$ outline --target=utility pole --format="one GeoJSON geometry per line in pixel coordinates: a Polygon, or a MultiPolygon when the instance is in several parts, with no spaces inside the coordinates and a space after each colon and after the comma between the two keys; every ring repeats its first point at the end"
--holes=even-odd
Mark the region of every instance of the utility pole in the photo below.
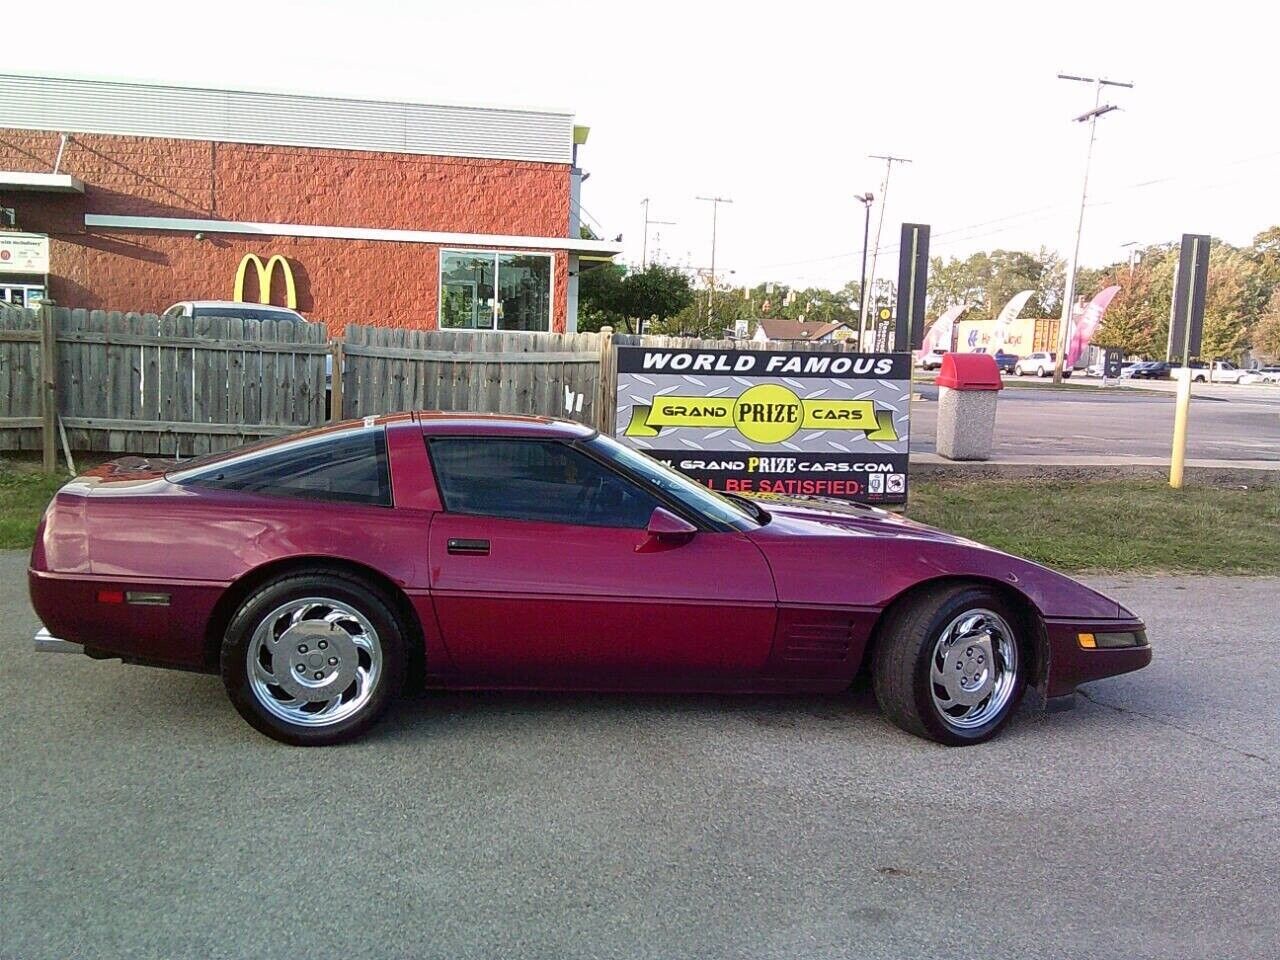
{"type": "Polygon", "coordinates": [[[1095,85],[1095,105],[1093,109],[1075,118],[1073,122],[1089,122],[1090,128],[1080,206],[1072,255],[1066,269],[1064,296],[1060,325],[1059,347],[1055,361],[1053,382],[1060,385],[1063,381],[1063,371],[1071,336],[1071,326],[1075,296],[1075,274],[1077,269],[1084,214],[1087,202],[1089,174],[1098,118],[1119,108],[1113,105],[1103,105],[1101,101],[1102,87],[1109,86],[1131,88],[1135,85],[1130,82],[1115,81],[1104,78],[1091,78],[1058,73],[1058,79],[1089,83],[1095,85]]]}
{"type": "Polygon", "coordinates": [[[641,202],[644,212],[644,225],[642,247],[642,259],[641,268],[643,272],[647,265],[647,244],[650,225],[675,225],[675,222],[669,221],[653,220],[649,218],[649,212],[650,198],[644,198],[641,202]]]}
{"type": "Polygon", "coordinates": [[[1129,276],[1132,280],[1135,270],[1136,262],[1138,258],[1138,252],[1137,247],[1138,241],[1129,241],[1120,245],[1128,249],[1129,265],[1129,276]]]}
{"type": "Polygon", "coordinates": [[[713,309],[716,279],[716,255],[718,206],[722,203],[732,204],[733,200],[717,196],[711,197],[697,196],[698,200],[712,203],[713,210],[712,234],[707,316],[708,326],[714,323],[714,314],[713,309]]]}
{"type": "MultiPolygon", "coordinates": [[[[911,159],[889,155],[869,155],[869,159],[877,159],[886,161],[886,171],[881,190],[881,205],[878,221],[875,245],[872,250],[871,268],[868,283],[874,287],[876,270],[891,171],[894,163],[911,163],[911,159]]],[[[869,302],[869,297],[863,295],[861,308],[859,338],[859,349],[861,349],[865,339],[869,302]]]]}
{"type": "MultiPolygon", "coordinates": [[[[865,309],[867,297],[867,261],[869,237],[869,227],[870,209],[875,197],[870,191],[854,198],[864,205],[864,231],[860,283],[859,317],[865,317],[865,309]]],[[[858,347],[859,351],[864,350],[861,330],[858,347]]]]}

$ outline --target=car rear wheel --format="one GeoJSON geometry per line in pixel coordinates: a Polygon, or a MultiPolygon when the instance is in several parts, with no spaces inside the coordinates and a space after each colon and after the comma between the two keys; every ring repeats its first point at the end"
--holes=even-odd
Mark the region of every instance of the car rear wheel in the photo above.
{"type": "Polygon", "coordinates": [[[378,720],[404,682],[406,665],[405,630],[382,593],[357,577],[334,573],[290,575],[265,584],[240,606],[226,633],[221,652],[221,674],[230,699],[242,717],[263,734],[286,743],[303,746],[335,744],[359,736],[378,720]]]}
{"type": "Polygon", "coordinates": [[[1042,365],[1037,368],[1037,376],[1041,378],[1045,377],[1047,374],[1046,368],[1042,365]]]}
{"type": "Polygon", "coordinates": [[[947,586],[926,592],[892,613],[882,627],[872,666],[875,695],[887,717],[905,731],[949,746],[975,744],[991,738],[1006,724],[1024,693],[1027,661],[1020,617],[994,592],[980,586],[947,586]]]}

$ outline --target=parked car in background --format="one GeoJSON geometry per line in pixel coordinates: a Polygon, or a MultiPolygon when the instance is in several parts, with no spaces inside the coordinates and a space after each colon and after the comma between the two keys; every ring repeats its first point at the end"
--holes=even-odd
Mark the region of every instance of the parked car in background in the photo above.
{"type": "Polygon", "coordinates": [[[1126,361],[1122,363],[1120,375],[1122,379],[1129,379],[1133,377],[1134,371],[1146,361],[1126,361]]]}
{"type": "MultiPolygon", "coordinates": [[[[204,300],[177,302],[163,312],[162,317],[206,318],[211,317],[292,322],[307,324],[312,323],[295,310],[268,304],[256,304],[233,301],[204,300]]],[[[326,391],[331,390],[332,376],[332,354],[325,356],[326,391]]]]}
{"type": "MultiPolygon", "coordinates": [[[[998,349],[993,355],[999,371],[1003,374],[1012,373],[1014,370],[1020,358],[1014,354],[1008,353],[998,349]]],[[[980,347],[974,350],[975,353],[989,353],[985,347],[980,347]]]]}
{"type": "Polygon", "coordinates": [[[917,362],[918,366],[925,370],[933,370],[940,369],[943,358],[948,351],[935,348],[922,355],[917,362]]]}
{"type": "Polygon", "coordinates": [[[1241,384],[1264,383],[1275,383],[1280,384],[1280,365],[1267,365],[1244,371],[1237,382],[1241,384]]]}
{"type": "Polygon", "coordinates": [[[1188,366],[1193,370],[1192,377],[1193,382],[1234,383],[1238,383],[1246,371],[1239,368],[1232,362],[1224,360],[1216,360],[1209,363],[1202,361],[1192,361],[1188,366]]]}
{"type": "MultiPolygon", "coordinates": [[[[845,690],[865,663],[887,718],[915,735],[950,745],[975,744],[996,735],[1032,688],[1039,699],[1066,705],[1079,684],[1144,667],[1152,657],[1143,622],[1116,601],[1053,570],[881,510],[848,504],[720,494],[580,423],[527,416],[408,413],[345,422],[178,463],[130,456],[95,468],[58,490],[36,533],[28,571],[31,603],[45,626],[34,640],[37,649],[221,674],[232,705],[259,732],[287,743],[312,746],[350,739],[368,729],[403,687],[777,692],[845,690]]],[[[101,722],[130,723],[127,711],[103,709],[101,722]]]]}
{"type": "Polygon", "coordinates": [[[1168,361],[1148,361],[1135,366],[1131,374],[1132,379],[1170,379],[1172,370],[1176,369],[1176,365],[1168,361]]]}
{"type": "Polygon", "coordinates": [[[188,317],[192,318],[213,317],[234,317],[243,319],[285,321],[311,323],[294,309],[266,304],[257,304],[234,301],[202,300],[178,302],[172,305],[163,312],[163,317],[188,317]]]}
{"type": "MultiPolygon", "coordinates": [[[[1032,375],[1042,378],[1053,374],[1056,362],[1056,352],[1037,351],[1015,361],[1013,371],[1017,376],[1032,375]]],[[[1070,378],[1072,371],[1068,369],[1064,369],[1063,374],[1064,378],[1070,378]]]]}

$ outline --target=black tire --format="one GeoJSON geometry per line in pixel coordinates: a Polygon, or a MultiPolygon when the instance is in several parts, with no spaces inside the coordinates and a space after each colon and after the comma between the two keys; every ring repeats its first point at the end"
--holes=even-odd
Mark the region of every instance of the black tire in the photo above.
{"type": "Polygon", "coordinates": [[[241,604],[229,625],[222,644],[220,662],[222,679],[233,706],[248,723],[268,737],[296,746],[328,746],[358,737],[375,724],[405,684],[407,662],[406,639],[410,633],[395,614],[393,603],[380,590],[355,575],[334,571],[287,575],[271,581],[259,588],[241,604]],[[339,602],[362,616],[375,631],[381,660],[372,688],[357,711],[324,726],[305,726],[272,714],[260,701],[249,680],[248,651],[256,630],[273,612],[293,601],[317,597],[339,602]]]}
{"type": "Polygon", "coordinates": [[[985,586],[952,584],[930,589],[892,611],[880,629],[872,663],[872,678],[876,697],[885,715],[903,731],[950,746],[972,745],[990,739],[1009,721],[1025,691],[1026,678],[1030,664],[1026,627],[1022,618],[996,593],[985,586]],[[1003,706],[980,726],[964,729],[953,726],[935,703],[930,672],[935,648],[946,626],[967,611],[981,609],[997,613],[1011,628],[1016,651],[1012,688],[1003,706]]]}

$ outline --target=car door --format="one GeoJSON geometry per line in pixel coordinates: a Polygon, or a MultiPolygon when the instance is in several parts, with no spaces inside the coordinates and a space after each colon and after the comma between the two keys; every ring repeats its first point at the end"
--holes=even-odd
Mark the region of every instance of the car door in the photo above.
{"type": "Polygon", "coordinates": [[[428,545],[432,596],[443,639],[460,674],[518,685],[694,686],[755,676],[769,657],[776,615],[776,594],[770,570],[759,549],[740,531],[703,530],[681,543],[658,543],[644,529],[655,507],[667,505],[653,492],[566,441],[501,437],[431,437],[428,446],[445,509],[431,520],[428,545]]]}

